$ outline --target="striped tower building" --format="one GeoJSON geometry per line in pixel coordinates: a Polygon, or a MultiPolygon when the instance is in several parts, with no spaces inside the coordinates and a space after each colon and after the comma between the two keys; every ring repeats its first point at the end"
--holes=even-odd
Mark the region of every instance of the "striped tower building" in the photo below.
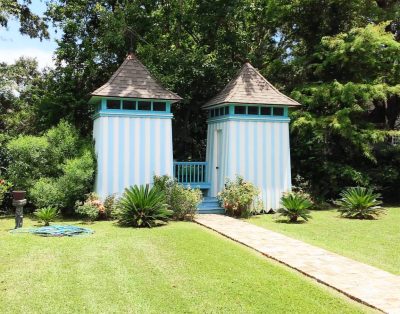
{"type": "Polygon", "coordinates": [[[250,64],[246,63],[240,70],[237,76],[216,96],[202,107],[209,112],[207,143],[207,160],[208,164],[207,177],[211,184],[208,194],[213,198],[223,189],[225,178],[234,178],[237,173],[260,188],[266,209],[273,210],[278,208],[282,193],[291,189],[291,176],[288,107],[300,106],[297,102],[281,93],[270,83],[250,64]]]}
{"type": "Polygon", "coordinates": [[[129,54],[123,63],[106,83],[91,94],[90,104],[96,104],[96,111],[94,117],[93,135],[95,142],[95,150],[97,158],[97,172],[95,184],[95,191],[103,199],[113,193],[121,194],[127,186],[151,183],[153,175],[173,175],[172,118],[171,105],[182,99],[178,95],[163,88],[152,76],[146,68],[133,54],[129,54]]]}

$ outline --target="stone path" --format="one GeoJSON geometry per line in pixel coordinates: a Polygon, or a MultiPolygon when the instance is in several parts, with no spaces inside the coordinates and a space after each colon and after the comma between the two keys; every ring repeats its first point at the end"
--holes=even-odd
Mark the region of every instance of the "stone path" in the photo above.
{"type": "Polygon", "coordinates": [[[195,221],[200,224],[249,247],[267,256],[291,267],[312,278],[345,294],[351,298],[387,313],[400,313],[400,277],[376,268],[291,238],[237,219],[221,215],[209,214],[203,214],[196,217],[195,221]]]}

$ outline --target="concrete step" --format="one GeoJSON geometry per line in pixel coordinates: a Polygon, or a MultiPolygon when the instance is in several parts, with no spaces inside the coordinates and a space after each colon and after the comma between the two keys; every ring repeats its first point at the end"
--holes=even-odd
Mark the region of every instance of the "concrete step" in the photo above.
{"type": "Polygon", "coordinates": [[[198,206],[198,213],[201,214],[222,214],[224,213],[224,209],[220,207],[218,199],[214,197],[204,197],[202,203],[201,202],[198,206]]]}
{"type": "Polygon", "coordinates": [[[198,209],[198,214],[224,214],[224,210],[221,208],[217,209],[208,209],[206,210],[202,209],[198,209]]]}

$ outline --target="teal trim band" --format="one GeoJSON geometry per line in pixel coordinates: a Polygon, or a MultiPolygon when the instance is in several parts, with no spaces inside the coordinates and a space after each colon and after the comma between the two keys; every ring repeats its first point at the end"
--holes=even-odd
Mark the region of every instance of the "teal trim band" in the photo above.
{"type": "Polygon", "coordinates": [[[267,116],[253,115],[255,116],[247,115],[225,115],[227,116],[222,116],[210,118],[207,121],[207,123],[214,123],[226,121],[246,121],[265,122],[275,122],[288,123],[290,122],[290,118],[281,116],[267,116]]]}
{"type": "Polygon", "coordinates": [[[171,119],[173,118],[173,114],[169,113],[157,113],[150,111],[146,111],[140,112],[136,111],[132,112],[128,112],[124,110],[116,110],[111,112],[109,111],[103,112],[99,112],[93,115],[92,118],[93,120],[100,117],[125,117],[146,118],[156,118],[167,119],[171,119]]]}
{"type": "Polygon", "coordinates": [[[136,111],[140,112],[142,111],[138,109],[138,102],[150,102],[150,106],[151,110],[148,111],[153,111],[157,113],[171,113],[171,101],[160,99],[147,99],[133,98],[129,98],[103,97],[105,98],[101,98],[101,102],[100,111],[107,111],[115,112],[119,110],[127,111],[129,109],[123,109],[123,103],[124,101],[135,102],[135,109],[129,110],[130,111],[136,111]],[[121,109],[108,109],[107,106],[107,102],[108,100],[119,101],[119,108],[121,109]],[[165,103],[165,110],[160,111],[154,110],[154,103],[165,103]]]}

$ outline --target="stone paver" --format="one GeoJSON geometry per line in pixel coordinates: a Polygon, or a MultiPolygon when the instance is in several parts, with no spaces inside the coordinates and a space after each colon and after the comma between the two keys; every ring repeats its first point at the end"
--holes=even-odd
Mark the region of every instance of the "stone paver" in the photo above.
{"type": "Polygon", "coordinates": [[[291,267],[339,291],[356,300],[387,313],[400,313],[400,277],[368,265],[356,261],[286,236],[227,216],[211,214],[203,214],[196,217],[195,221],[200,224],[249,247],[265,255],[291,267]]]}

